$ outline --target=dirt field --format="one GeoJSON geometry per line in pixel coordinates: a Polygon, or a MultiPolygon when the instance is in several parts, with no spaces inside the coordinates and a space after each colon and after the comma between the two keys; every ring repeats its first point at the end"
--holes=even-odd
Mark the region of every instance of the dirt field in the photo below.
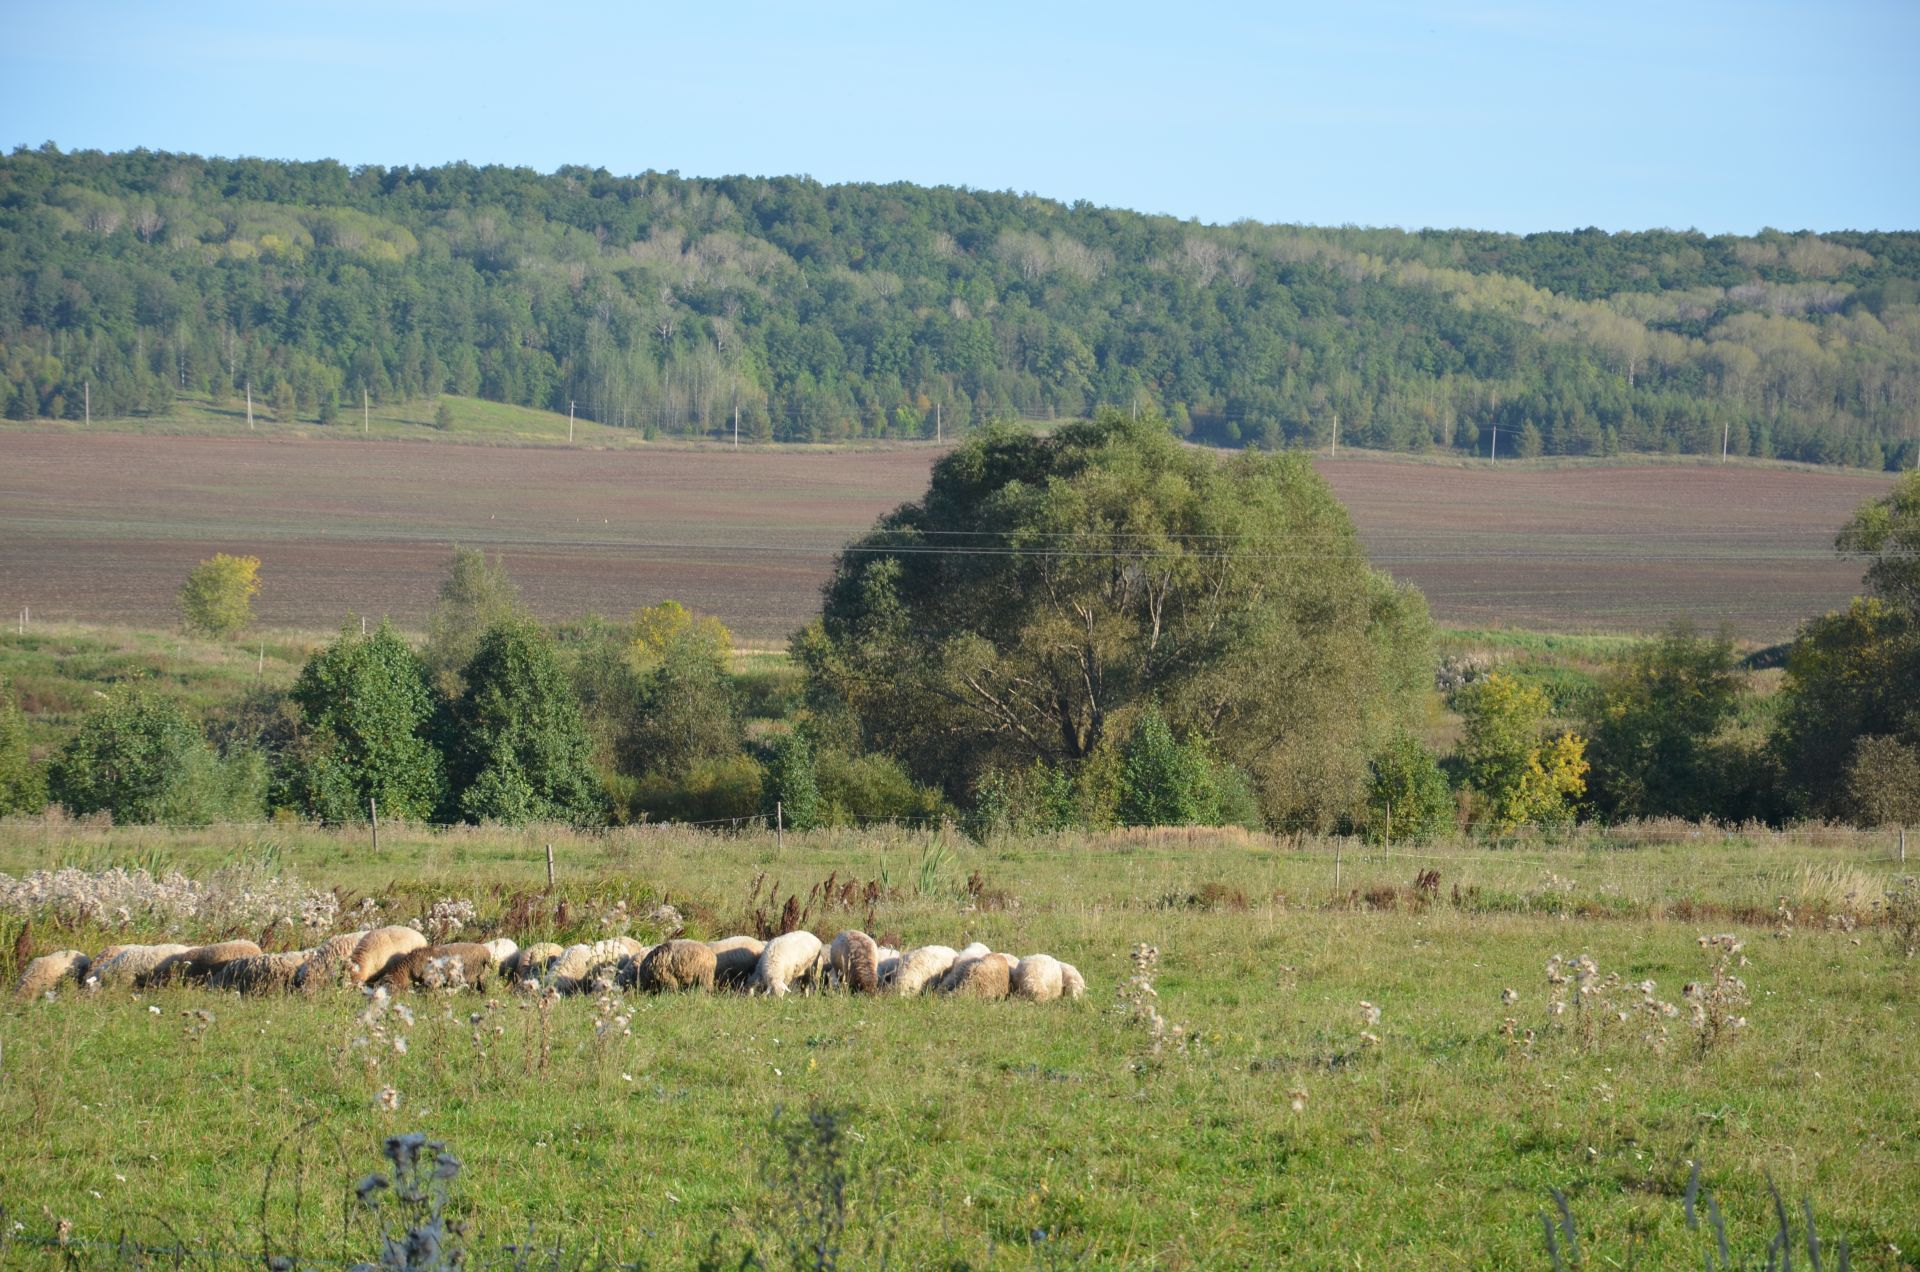
{"type": "MultiPolygon", "coordinates": [[[[171,622],[173,596],[189,567],[214,551],[253,552],[264,559],[259,615],[270,626],[329,627],[350,611],[421,623],[453,541],[499,551],[529,601],[542,615],[617,614],[670,597],[721,617],[745,640],[780,640],[813,612],[835,549],[888,508],[923,491],[934,451],[922,447],[859,452],[512,449],[415,444],[0,432],[0,615],[28,606],[49,620],[171,622]]],[[[1862,473],[1733,467],[1634,467],[1539,470],[1455,468],[1367,459],[1321,462],[1380,564],[1423,587],[1443,623],[1566,630],[1651,628],[1682,614],[1759,639],[1786,636],[1800,618],[1844,602],[1860,570],[1831,556],[1831,534],[1858,503],[1887,489],[1889,479],[1862,473]]]]}

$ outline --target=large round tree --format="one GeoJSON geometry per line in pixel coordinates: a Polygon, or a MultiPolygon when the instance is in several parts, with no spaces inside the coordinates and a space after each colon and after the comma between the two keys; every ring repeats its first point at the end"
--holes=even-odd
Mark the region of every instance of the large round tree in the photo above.
{"type": "Polygon", "coordinates": [[[1177,443],[1160,420],[1135,421],[1111,412],[1042,437],[1002,428],[984,432],[937,463],[925,498],[894,510],[840,556],[821,617],[795,638],[815,707],[963,800],[983,775],[1042,762],[1072,769],[1121,741],[1142,709],[1155,702],[1177,736],[1197,735],[1254,779],[1264,814],[1274,825],[1327,825],[1363,798],[1368,755],[1395,722],[1415,710],[1429,673],[1429,622],[1423,598],[1370,568],[1345,512],[1303,456],[1248,454],[1229,459],[1177,443]]]}

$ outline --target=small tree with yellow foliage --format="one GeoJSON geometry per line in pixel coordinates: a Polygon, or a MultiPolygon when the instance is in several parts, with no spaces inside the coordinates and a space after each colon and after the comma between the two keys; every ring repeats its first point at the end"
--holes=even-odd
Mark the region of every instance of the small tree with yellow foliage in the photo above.
{"type": "Polygon", "coordinates": [[[1549,701],[1541,689],[1497,672],[1476,684],[1464,697],[1465,735],[1460,749],[1469,784],[1480,797],[1482,821],[1504,831],[1520,825],[1564,822],[1572,817],[1574,805],[1585,792],[1586,739],[1571,732],[1543,739],[1540,732],[1549,710],[1549,701]]]}
{"type": "Polygon", "coordinates": [[[177,600],[188,631],[219,638],[235,636],[254,620],[251,605],[260,588],[259,576],[260,560],[256,557],[216,554],[190,572],[177,600]]]}

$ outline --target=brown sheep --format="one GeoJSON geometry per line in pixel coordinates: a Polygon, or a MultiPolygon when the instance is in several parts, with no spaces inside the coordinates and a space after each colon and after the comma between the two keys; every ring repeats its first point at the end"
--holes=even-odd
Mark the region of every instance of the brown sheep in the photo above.
{"type": "Polygon", "coordinates": [[[250,994],[269,991],[285,991],[293,986],[296,973],[316,954],[312,949],[280,953],[268,953],[237,959],[224,963],[209,977],[208,986],[212,990],[250,994]]]}
{"type": "Polygon", "coordinates": [[[16,985],[16,994],[22,998],[34,998],[53,990],[69,978],[77,985],[85,982],[91,962],[84,952],[77,950],[64,950],[38,957],[29,962],[16,985]]]}
{"type": "Polygon", "coordinates": [[[421,933],[409,927],[393,925],[374,929],[366,933],[356,945],[348,961],[348,980],[354,984],[370,983],[386,971],[391,964],[403,955],[427,945],[427,940],[421,933]]]}
{"type": "Polygon", "coordinates": [[[1003,953],[990,953],[959,967],[960,974],[951,992],[957,996],[987,999],[1005,999],[1010,991],[1011,972],[1017,961],[1013,956],[1003,953]]]}
{"type": "Polygon", "coordinates": [[[856,930],[848,930],[839,933],[832,942],[829,953],[829,966],[834,977],[846,985],[849,991],[855,993],[875,993],[878,989],[878,969],[879,957],[877,943],[867,933],[856,930]]]}
{"type": "Polygon", "coordinates": [[[407,952],[391,962],[378,979],[370,983],[395,991],[419,988],[482,987],[492,966],[491,953],[484,944],[463,942],[432,946],[424,946],[407,952]],[[459,983],[454,985],[452,974],[457,968],[459,983]]]}
{"type": "Polygon", "coordinates": [[[639,964],[635,982],[641,990],[652,993],[695,990],[711,992],[715,984],[717,956],[705,943],[688,940],[674,940],[655,947],[639,964]]]}
{"type": "Polygon", "coordinates": [[[706,943],[716,955],[715,985],[724,989],[744,989],[751,977],[766,943],[752,936],[733,936],[706,943]]]}

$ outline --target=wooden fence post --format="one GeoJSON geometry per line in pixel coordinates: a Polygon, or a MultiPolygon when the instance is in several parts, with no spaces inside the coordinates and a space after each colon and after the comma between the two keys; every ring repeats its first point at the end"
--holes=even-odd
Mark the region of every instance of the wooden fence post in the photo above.
{"type": "Polygon", "coordinates": [[[377,856],[379,850],[378,841],[379,825],[377,811],[377,801],[370,796],[369,801],[369,808],[372,837],[372,852],[377,856]]]}
{"type": "Polygon", "coordinates": [[[783,851],[784,832],[783,801],[776,799],[776,851],[783,851]]]}
{"type": "Polygon", "coordinates": [[[551,843],[545,845],[545,855],[547,886],[547,890],[550,895],[553,891],[555,886],[555,872],[554,855],[551,843]]]}

